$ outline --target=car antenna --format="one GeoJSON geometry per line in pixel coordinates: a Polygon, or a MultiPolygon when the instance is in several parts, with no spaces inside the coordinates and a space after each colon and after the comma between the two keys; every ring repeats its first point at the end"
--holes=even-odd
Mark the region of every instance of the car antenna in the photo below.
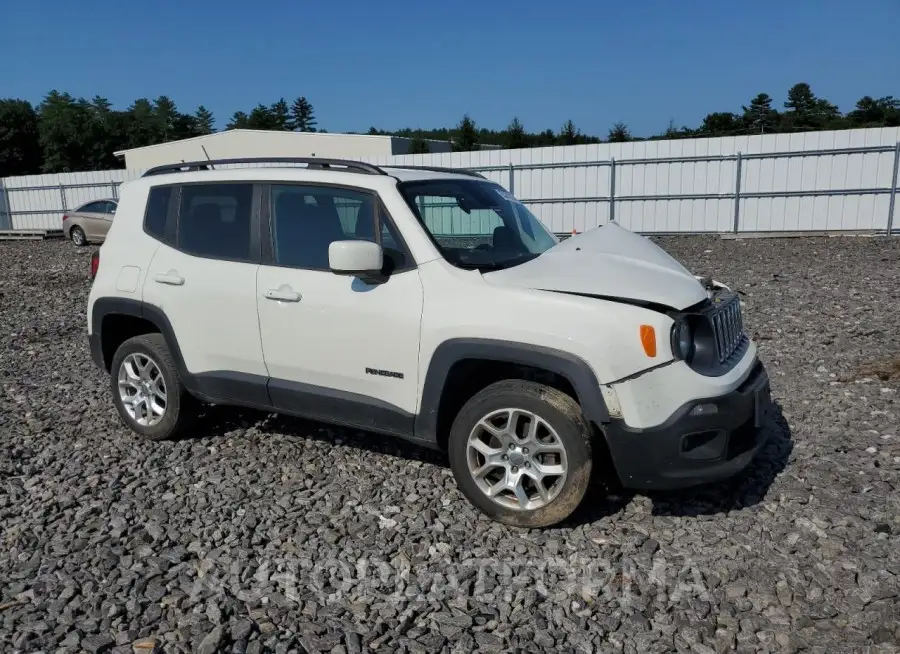
{"type": "MultiPolygon", "coordinates": [[[[212,160],[208,154],[204,146],[201,143],[201,148],[208,161],[212,162],[212,160]]],[[[209,166],[211,170],[215,170],[213,165],[210,162],[210,166],[209,166]]]]}

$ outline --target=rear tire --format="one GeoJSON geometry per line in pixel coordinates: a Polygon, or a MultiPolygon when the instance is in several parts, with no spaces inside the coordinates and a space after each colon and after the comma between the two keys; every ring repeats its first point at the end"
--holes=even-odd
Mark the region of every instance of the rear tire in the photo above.
{"type": "Polygon", "coordinates": [[[87,245],[88,241],[84,232],[81,228],[77,226],[73,226],[70,231],[70,238],[75,245],[80,247],[81,246],[87,245]]]}
{"type": "Polygon", "coordinates": [[[554,525],[567,519],[580,504],[590,484],[592,467],[591,429],[576,400],[556,389],[530,381],[505,380],[490,385],[471,398],[458,413],[451,429],[448,445],[451,468],[460,490],[473,505],[489,517],[504,524],[534,528],[554,525]]]}
{"type": "Polygon", "coordinates": [[[157,441],[173,438],[180,434],[189,423],[192,417],[193,404],[181,381],[175,362],[161,334],[153,333],[133,337],[122,343],[114,355],[111,367],[111,385],[115,407],[124,423],[132,430],[146,439],[157,441]]]}

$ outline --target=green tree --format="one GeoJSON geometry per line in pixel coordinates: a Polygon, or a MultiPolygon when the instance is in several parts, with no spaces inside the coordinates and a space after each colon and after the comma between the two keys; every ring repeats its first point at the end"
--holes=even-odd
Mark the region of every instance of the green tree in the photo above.
{"type": "Polygon", "coordinates": [[[410,141],[408,147],[407,154],[426,154],[430,152],[429,146],[426,140],[420,134],[416,134],[410,141]]]}
{"type": "Polygon", "coordinates": [[[730,136],[738,133],[745,127],[741,117],[731,112],[715,112],[709,114],[704,118],[699,131],[705,136],[730,136]]]}
{"type": "Polygon", "coordinates": [[[153,110],[157,125],[157,130],[162,142],[166,142],[177,138],[175,124],[178,117],[178,112],[175,103],[168,96],[159,96],[154,103],[153,110]]]}
{"type": "Polygon", "coordinates": [[[865,96],[856,103],[855,109],[847,113],[847,119],[851,127],[877,127],[881,126],[888,127],[900,125],[900,101],[889,95],[875,100],[870,96],[865,96]]]}
{"type": "Polygon", "coordinates": [[[105,169],[122,167],[122,162],[112,153],[128,147],[128,122],[125,112],[116,111],[106,97],[96,96],[90,102],[90,109],[94,116],[93,127],[95,131],[95,138],[91,148],[91,157],[97,167],[105,169]]]}
{"type": "Polygon", "coordinates": [[[112,105],[107,98],[100,96],[96,96],[92,99],[91,103],[97,112],[101,116],[108,114],[113,110],[112,105]]]}
{"type": "Polygon", "coordinates": [[[534,137],[533,144],[540,147],[551,146],[555,144],[556,140],[556,136],[552,129],[546,129],[534,137]]]}
{"type": "Polygon", "coordinates": [[[180,112],[176,114],[173,125],[173,140],[178,140],[187,138],[191,138],[202,135],[203,133],[195,116],[190,114],[184,114],[180,112]]]}
{"type": "Polygon", "coordinates": [[[561,145],[574,145],[580,142],[581,138],[581,134],[571,119],[563,124],[558,136],[557,143],[561,145]]]}
{"type": "Polygon", "coordinates": [[[634,140],[627,126],[624,122],[616,122],[609,131],[607,137],[607,141],[613,143],[626,142],[634,140]]]}
{"type": "Polygon", "coordinates": [[[778,112],[771,107],[772,99],[767,93],[760,93],[752,99],[749,106],[742,106],[743,114],[743,121],[746,127],[753,133],[757,133],[762,134],[775,131],[779,118],[778,112]]]}
{"type": "Polygon", "coordinates": [[[233,115],[230,121],[226,125],[226,130],[237,129],[247,129],[249,125],[249,118],[245,112],[241,111],[236,111],[233,115]]]}
{"type": "Polygon", "coordinates": [[[788,98],[784,105],[784,107],[799,116],[808,116],[813,114],[815,110],[817,99],[809,84],[805,83],[797,83],[788,92],[788,98]]]}
{"type": "Polygon", "coordinates": [[[274,130],[278,129],[276,125],[276,118],[271,108],[262,104],[258,104],[250,113],[247,122],[247,128],[251,129],[266,130],[274,130]]]}
{"type": "Polygon", "coordinates": [[[289,106],[283,97],[271,105],[271,112],[273,119],[274,129],[284,131],[292,131],[292,119],[289,106]]]}
{"type": "Polygon", "coordinates": [[[826,100],[816,97],[808,83],[797,83],[788,92],[788,98],[783,107],[789,110],[782,115],[783,124],[789,130],[825,129],[831,127],[839,127],[841,117],[838,107],[826,100]]]}
{"type": "Polygon", "coordinates": [[[511,149],[515,149],[524,148],[528,145],[526,133],[523,125],[518,117],[514,117],[509,124],[502,137],[502,144],[504,148],[511,149]]]}
{"type": "Polygon", "coordinates": [[[663,134],[652,138],[658,139],[662,138],[667,140],[688,138],[696,136],[699,134],[699,130],[692,130],[686,126],[676,127],[674,120],[670,119],[667,128],[663,134]]]}
{"type": "Polygon", "coordinates": [[[16,99],[2,99],[0,103],[0,177],[13,176],[39,173],[41,169],[42,157],[39,129],[38,114],[29,102],[16,99]]]}
{"type": "Polygon", "coordinates": [[[96,117],[95,107],[83,99],[77,100],[67,93],[61,93],[55,90],[49,93],[38,108],[39,122],[39,137],[43,152],[43,172],[79,171],[95,169],[99,163],[98,143],[102,140],[102,129],[96,117]]]}
{"type": "Polygon", "coordinates": [[[456,128],[455,136],[453,140],[454,150],[459,151],[470,151],[477,150],[479,145],[479,134],[475,123],[467,113],[458,124],[456,128]]]}
{"type": "Polygon", "coordinates": [[[198,131],[201,135],[214,133],[215,129],[214,125],[215,123],[213,114],[204,106],[200,105],[195,113],[194,117],[196,122],[198,131]]]}
{"type": "Polygon", "coordinates": [[[301,96],[295,100],[291,107],[292,127],[293,131],[310,132],[315,132],[317,123],[315,118],[313,106],[306,98],[301,96]]]}
{"type": "Polygon", "coordinates": [[[162,136],[153,105],[147,98],[139,98],[127,109],[127,140],[129,148],[138,148],[161,142],[162,136]]]}

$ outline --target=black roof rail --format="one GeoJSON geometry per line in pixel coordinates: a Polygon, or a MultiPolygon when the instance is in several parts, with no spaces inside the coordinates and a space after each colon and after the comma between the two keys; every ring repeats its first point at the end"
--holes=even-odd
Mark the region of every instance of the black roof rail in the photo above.
{"type": "Polygon", "coordinates": [[[414,165],[396,164],[382,164],[384,168],[406,169],[413,170],[421,170],[435,172],[451,173],[465,175],[487,179],[486,177],[479,172],[463,168],[456,168],[414,165]]]}
{"type": "Polygon", "coordinates": [[[338,170],[344,169],[348,172],[355,172],[378,175],[387,175],[380,167],[363,162],[339,159],[330,159],[314,157],[302,157],[298,158],[284,157],[259,157],[257,158],[240,158],[205,160],[167,164],[154,167],[146,171],[141,177],[145,177],[172,172],[187,172],[195,170],[206,170],[215,165],[221,165],[251,163],[282,163],[307,164],[307,168],[331,169],[338,170]]]}

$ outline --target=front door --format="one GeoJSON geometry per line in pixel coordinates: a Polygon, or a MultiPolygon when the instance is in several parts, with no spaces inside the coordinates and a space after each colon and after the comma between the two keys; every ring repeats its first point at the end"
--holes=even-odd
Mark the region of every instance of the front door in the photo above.
{"type": "Polygon", "coordinates": [[[412,434],[418,383],[418,357],[423,295],[419,274],[374,193],[350,188],[284,184],[270,186],[268,198],[271,252],[265,250],[257,281],[257,302],[264,356],[270,376],[269,394],[276,408],[311,417],[401,435],[412,434]],[[383,283],[368,283],[359,278],[333,274],[328,268],[328,244],[343,239],[364,239],[381,243],[392,272],[383,283]],[[376,231],[376,211],[380,217],[376,231]]]}

